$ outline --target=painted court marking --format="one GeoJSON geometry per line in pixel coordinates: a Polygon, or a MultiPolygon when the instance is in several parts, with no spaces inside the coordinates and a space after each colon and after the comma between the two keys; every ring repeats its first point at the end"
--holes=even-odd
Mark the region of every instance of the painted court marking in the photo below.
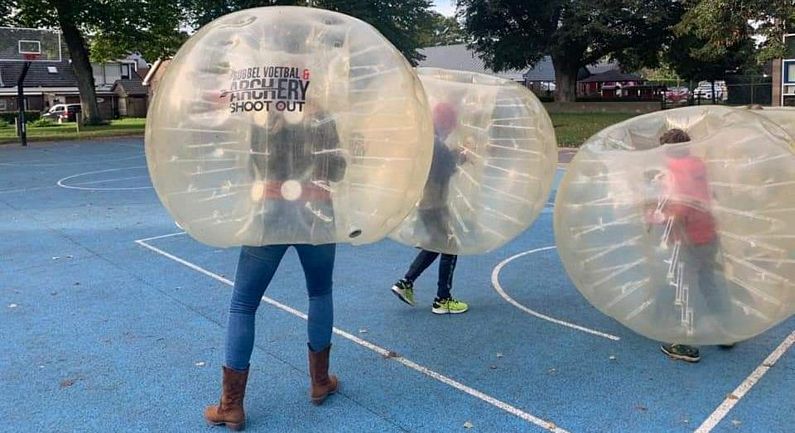
{"type": "MultiPolygon", "coordinates": [[[[338,328],[334,327],[332,332],[350,341],[368,349],[386,358],[390,359],[431,378],[487,403],[497,408],[544,429],[556,433],[569,433],[568,431],[559,427],[554,423],[544,420],[455,380],[425,367],[399,355],[395,356],[394,352],[379,346],[338,328]]],[[[233,281],[219,275],[147,243],[149,241],[181,235],[185,232],[179,232],[137,240],[135,243],[165,257],[229,286],[234,286],[233,281]]],[[[266,296],[262,296],[262,301],[279,309],[307,321],[306,314],[266,296]]]]}
{"type": "Polygon", "coordinates": [[[523,305],[508,295],[502,286],[499,280],[499,275],[502,269],[512,261],[521,257],[545,251],[556,249],[556,246],[548,246],[527,251],[517,254],[506,259],[499,263],[493,270],[491,277],[493,287],[500,296],[515,307],[533,316],[550,322],[555,324],[615,341],[619,341],[620,337],[610,334],[565,321],[540,313],[523,305]]]}
{"type": "MultiPolygon", "coordinates": [[[[85,187],[80,185],[85,184],[89,184],[105,182],[109,182],[132,179],[133,178],[110,179],[102,180],[98,182],[90,182],[70,184],[66,184],[65,182],[71,179],[73,179],[94,174],[115,172],[119,171],[145,168],[148,166],[135,166],[92,171],[71,175],[58,180],[56,184],[62,188],[89,191],[114,191],[135,190],[152,189],[152,186],[132,187],[85,187]]],[[[147,177],[149,176],[137,176],[134,178],[140,178],[147,177]]]]}
{"type": "MultiPolygon", "coordinates": [[[[39,163],[17,162],[0,162],[0,166],[23,167],[55,167],[86,164],[102,164],[112,162],[125,161],[144,157],[144,155],[135,155],[121,158],[87,161],[83,160],[81,161],[77,161],[53,163],[39,163]]],[[[38,161],[45,161],[43,158],[38,161]]],[[[100,157],[104,155],[96,155],[100,157]]]]}
{"type": "Polygon", "coordinates": [[[717,426],[728,413],[766,373],[770,370],[795,342],[795,330],[789,334],[789,335],[745,380],[741,383],[695,431],[695,433],[708,433],[717,426]]]}

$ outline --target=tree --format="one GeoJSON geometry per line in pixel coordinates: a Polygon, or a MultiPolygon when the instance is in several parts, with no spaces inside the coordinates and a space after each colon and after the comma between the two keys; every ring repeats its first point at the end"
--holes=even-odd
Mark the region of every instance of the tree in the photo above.
{"type": "Polygon", "coordinates": [[[431,0],[405,0],[401,1],[383,0],[210,0],[186,0],[186,7],[189,11],[192,24],[200,26],[228,13],[252,7],[262,6],[293,5],[317,7],[343,13],[360,19],[370,24],[385,36],[413,65],[423,58],[416,50],[422,46],[422,38],[432,26],[433,17],[430,11],[431,0]]]}
{"type": "Polygon", "coordinates": [[[13,13],[13,9],[15,5],[12,0],[0,0],[0,26],[7,26],[11,24],[11,18],[13,13]]]}
{"type": "Polygon", "coordinates": [[[704,42],[698,53],[709,58],[718,58],[754,35],[762,36],[764,40],[755,57],[759,62],[782,57],[784,52],[783,37],[795,22],[795,3],[791,0],[686,0],[687,10],[676,29],[678,34],[691,34],[704,42]],[[753,27],[748,23],[754,23],[753,27]]]}
{"type": "Polygon", "coordinates": [[[445,16],[437,12],[431,12],[431,26],[424,31],[420,40],[420,46],[425,47],[460,44],[467,41],[466,34],[461,25],[455,17],[451,17],[445,16]]]}
{"type": "Polygon", "coordinates": [[[671,0],[458,0],[457,4],[467,32],[472,39],[470,45],[480,56],[486,65],[493,70],[522,69],[532,66],[547,55],[551,56],[556,76],[556,101],[567,102],[575,100],[577,73],[583,67],[608,57],[619,60],[624,67],[633,68],[658,65],[659,51],[672,37],[671,27],[679,21],[683,12],[680,2],[671,0]]]}
{"type": "Polygon", "coordinates": [[[134,52],[141,52],[150,55],[157,53],[173,53],[182,41],[178,28],[182,13],[167,0],[0,0],[11,3],[12,14],[10,21],[18,25],[47,28],[60,28],[78,83],[84,121],[87,125],[101,123],[96,96],[95,84],[90,59],[89,41],[97,48],[99,61],[114,58],[134,52]]]}
{"type": "Polygon", "coordinates": [[[674,69],[679,76],[686,80],[693,81],[707,80],[713,82],[724,78],[728,72],[735,71],[742,68],[750,60],[755,59],[755,41],[749,36],[735,42],[732,46],[724,47],[719,54],[715,53],[709,54],[704,52],[709,43],[692,34],[688,33],[676,37],[671,44],[665,54],[666,60],[674,69]]]}

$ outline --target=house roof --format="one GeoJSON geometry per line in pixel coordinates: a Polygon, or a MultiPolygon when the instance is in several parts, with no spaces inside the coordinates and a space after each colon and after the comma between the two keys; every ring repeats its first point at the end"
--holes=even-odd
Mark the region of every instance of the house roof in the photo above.
{"type": "MultiPolygon", "coordinates": [[[[546,55],[532,67],[523,72],[516,70],[507,71],[496,73],[485,67],[482,60],[471,50],[467,48],[466,44],[456,44],[443,46],[429,47],[418,51],[427,57],[417,66],[426,67],[433,67],[482,73],[493,75],[517,81],[538,82],[555,82],[556,76],[551,57],[546,55]]],[[[585,79],[590,76],[620,69],[619,63],[612,61],[602,61],[595,64],[582,68],[578,75],[578,80],[585,79]]]]}
{"type": "Polygon", "coordinates": [[[171,61],[171,58],[161,58],[156,60],[154,64],[149,68],[143,80],[143,85],[148,86],[152,83],[150,82],[156,78],[159,68],[167,68],[171,61]]]}
{"type": "Polygon", "coordinates": [[[527,70],[524,74],[525,81],[532,82],[554,82],[556,77],[554,68],[551,57],[547,56],[538,61],[532,68],[527,70]]]}
{"type": "Polygon", "coordinates": [[[614,69],[604,72],[595,74],[579,81],[583,83],[604,82],[616,82],[639,81],[645,81],[639,76],[634,74],[622,73],[621,71],[614,69]]]}
{"type": "Polygon", "coordinates": [[[131,95],[145,95],[148,93],[142,82],[142,80],[138,79],[120,79],[115,82],[111,90],[115,92],[117,88],[121,88],[126,94],[131,95]]]}
{"type": "MultiPolygon", "coordinates": [[[[32,62],[25,79],[25,87],[73,87],[77,86],[77,81],[70,63],[65,62],[32,62]],[[55,67],[55,73],[50,73],[47,67],[55,67]]],[[[23,62],[0,62],[0,87],[16,87],[18,79],[22,71],[24,64],[23,62]]]]}
{"type": "Polygon", "coordinates": [[[472,72],[493,75],[503,78],[516,81],[523,81],[523,76],[522,71],[517,70],[505,71],[497,73],[487,68],[479,57],[473,51],[468,49],[466,44],[449,45],[430,47],[420,49],[419,53],[425,56],[425,59],[419,62],[418,67],[431,67],[472,72]]]}

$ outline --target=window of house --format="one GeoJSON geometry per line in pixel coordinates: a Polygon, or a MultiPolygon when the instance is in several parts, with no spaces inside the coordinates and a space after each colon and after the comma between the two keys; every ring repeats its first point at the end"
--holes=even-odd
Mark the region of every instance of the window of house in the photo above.
{"type": "Polygon", "coordinates": [[[118,80],[122,78],[121,69],[121,64],[117,63],[105,63],[105,84],[113,84],[118,80]]]}
{"type": "Polygon", "coordinates": [[[131,65],[129,64],[123,63],[125,64],[120,64],[121,72],[121,78],[124,79],[130,79],[130,72],[131,65]]]}
{"type": "Polygon", "coordinates": [[[792,34],[785,36],[785,58],[791,59],[795,59],[795,34],[792,34]]]}
{"type": "Polygon", "coordinates": [[[783,93],[786,95],[795,95],[795,60],[788,60],[784,61],[783,74],[783,93]]]}
{"type": "Polygon", "coordinates": [[[104,68],[103,64],[92,64],[92,69],[94,77],[95,83],[97,85],[102,85],[106,83],[105,78],[104,72],[104,68]]]}

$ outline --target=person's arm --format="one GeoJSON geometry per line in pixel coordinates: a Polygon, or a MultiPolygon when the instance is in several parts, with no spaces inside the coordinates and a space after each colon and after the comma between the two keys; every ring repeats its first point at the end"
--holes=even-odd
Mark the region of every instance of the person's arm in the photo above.
{"type": "Polygon", "coordinates": [[[329,120],[318,126],[317,132],[317,142],[316,149],[320,151],[315,160],[315,169],[317,177],[322,177],[331,182],[338,182],[344,177],[347,167],[347,163],[339,148],[340,142],[337,130],[333,120],[329,120]]]}

